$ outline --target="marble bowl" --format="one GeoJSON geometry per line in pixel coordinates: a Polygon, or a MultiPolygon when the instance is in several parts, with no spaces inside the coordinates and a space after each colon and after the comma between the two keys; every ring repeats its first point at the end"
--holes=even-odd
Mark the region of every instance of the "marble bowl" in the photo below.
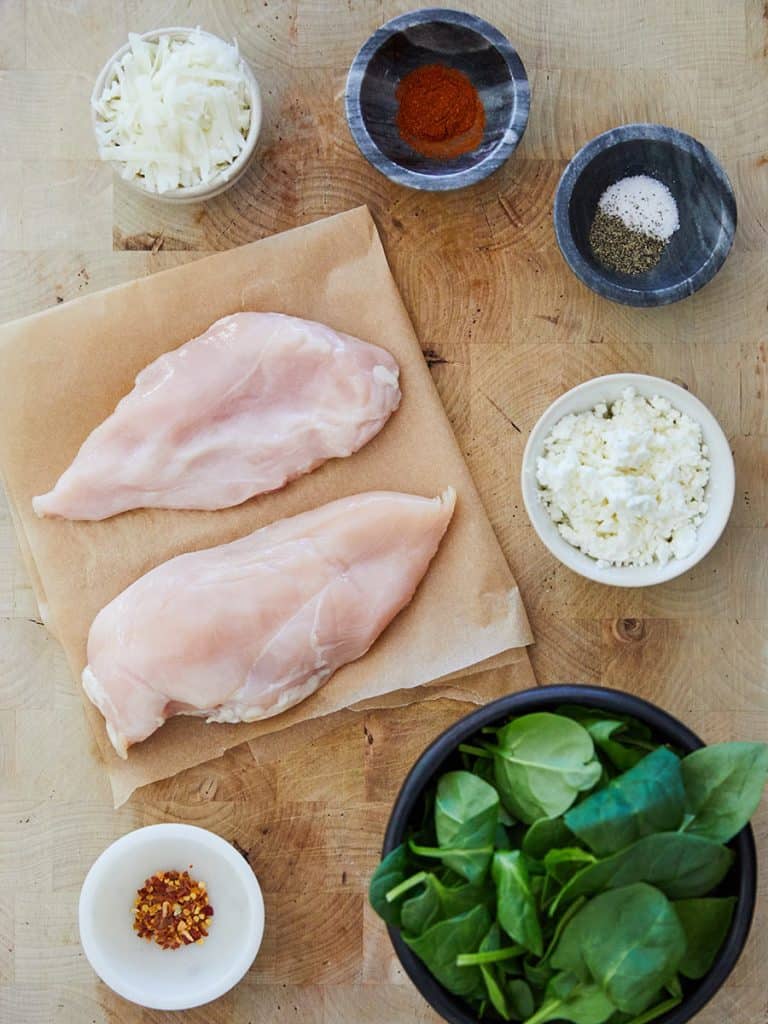
{"type": "Polygon", "coordinates": [[[347,120],[355,143],[369,162],[392,181],[418,190],[443,191],[469,186],[485,178],[502,165],[515,150],[525,130],[530,106],[530,89],[523,62],[507,39],[489,23],[468,13],[443,9],[422,9],[393,18],[374,33],[360,49],[351,66],[347,80],[345,98],[347,120]],[[485,108],[486,122],[483,140],[475,150],[451,159],[428,158],[419,154],[400,138],[395,123],[398,105],[395,92],[400,79],[419,66],[436,63],[448,65],[465,73],[477,88],[485,108]]]}
{"type": "Polygon", "coordinates": [[[569,266],[580,280],[598,294],[615,302],[638,307],[661,306],[691,295],[711,280],[723,264],[733,243],[737,219],[736,203],[731,183],[713,154],[694,138],[673,128],[652,124],[628,124],[605,132],[587,143],[569,162],[558,185],[554,207],[554,224],[558,244],[569,266]],[[662,181],[672,193],[678,206],[680,227],[671,238],[657,266],[644,274],[629,275],[604,268],[593,255],[589,243],[589,232],[601,194],[610,185],[626,176],[645,174],[662,181]]]}
{"type": "Polygon", "coordinates": [[[264,904],[259,882],[244,857],[227,841],[206,829],[180,823],[163,823],[140,828],[121,837],[104,850],[91,867],[83,883],[79,903],[79,932],[83,951],[97,975],[118,995],[140,1006],[160,1010],[182,1010],[200,1006],[218,998],[237,984],[250,968],[260,948],[265,922],[264,904]],[[194,944],[170,951],[138,938],[133,929],[132,901],[145,879],[159,870],[189,870],[192,876],[206,883],[214,913],[208,938],[201,944],[194,944]]]}

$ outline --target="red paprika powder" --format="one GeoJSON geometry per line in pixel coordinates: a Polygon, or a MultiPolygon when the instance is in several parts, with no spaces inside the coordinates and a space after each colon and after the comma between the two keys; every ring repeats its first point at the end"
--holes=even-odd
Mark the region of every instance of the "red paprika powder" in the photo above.
{"type": "Polygon", "coordinates": [[[396,123],[401,138],[422,155],[435,158],[452,158],[475,149],[482,141],[485,122],[485,111],[477,90],[468,77],[462,72],[444,65],[433,64],[420,67],[406,75],[399,83],[395,94],[399,104],[396,123]]]}

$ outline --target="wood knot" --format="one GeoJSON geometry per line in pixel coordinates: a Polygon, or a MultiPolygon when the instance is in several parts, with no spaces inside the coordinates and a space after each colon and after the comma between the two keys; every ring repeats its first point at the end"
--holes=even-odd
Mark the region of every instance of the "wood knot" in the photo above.
{"type": "Polygon", "coordinates": [[[624,643],[639,643],[646,637],[646,628],[644,620],[633,618],[625,618],[616,620],[613,625],[613,634],[618,641],[624,643]]]}

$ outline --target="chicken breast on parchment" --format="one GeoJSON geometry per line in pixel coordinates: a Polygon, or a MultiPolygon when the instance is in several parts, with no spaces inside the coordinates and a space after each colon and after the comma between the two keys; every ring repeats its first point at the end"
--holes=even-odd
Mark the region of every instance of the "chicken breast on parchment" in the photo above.
{"type": "Polygon", "coordinates": [[[138,374],[133,390],[121,400],[113,413],[91,433],[51,491],[32,500],[37,515],[97,521],[134,508],[215,509],[234,506],[258,494],[275,490],[331,458],[350,456],[378,433],[400,402],[399,365],[387,351],[312,321],[280,314],[245,312],[222,318],[200,336],[159,357],[138,374]]]}
{"type": "Polygon", "coordinates": [[[88,664],[83,674],[84,689],[106,719],[108,733],[117,752],[124,757],[129,746],[148,737],[174,714],[202,715],[210,722],[242,722],[273,716],[306,698],[326,682],[339,667],[362,656],[413,595],[438,548],[454,511],[455,493],[451,488],[435,499],[392,492],[370,492],[344,498],[265,527],[232,543],[175,557],[139,578],[96,615],[88,637],[88,664]]]}

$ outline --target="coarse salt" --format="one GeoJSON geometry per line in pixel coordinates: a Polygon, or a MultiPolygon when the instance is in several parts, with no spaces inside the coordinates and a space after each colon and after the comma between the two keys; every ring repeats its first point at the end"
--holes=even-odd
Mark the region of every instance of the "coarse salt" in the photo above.
{"type": "Polygon", "coordinates": [[[603,193],[598,204],[600,210],[607,215],[612,215],[620,218],[627,228],[667,242],[679,227],[679,216],[676,202],[670,190],[663,183],[648,175],[636,175],[619,180],[607,188],[603,193]]]}
{"type": "Polygon", "coordinates": [[[628,387],[613,404],[599,404],[592,410],[566,416],[555,425],[545,442],[536,466],[540,499],[565,540],[598,562],[598,567],[664,565],[671,559],[684,559],[694,551],[698,527],[707,511],[705,496],[710,464],[700,425],[661,397],[644,398],[628,387]]]}

